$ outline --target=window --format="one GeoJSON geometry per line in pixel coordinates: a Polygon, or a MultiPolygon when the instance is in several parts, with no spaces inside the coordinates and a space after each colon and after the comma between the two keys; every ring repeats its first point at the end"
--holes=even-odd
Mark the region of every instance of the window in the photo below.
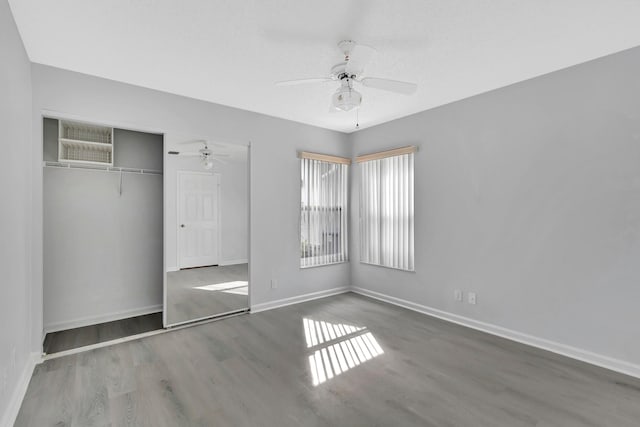
{"type": "Polygon", "coordinates": [[[348,222],[347,201],[348,175],[349,159],[304,152],[300,153],[301,161],[301,199],[300,222],[300,239],[301,247],[300,264],[301,268],[344,262],[348,260],[347,226],[348,222]]]}
{"type": "Polygon", "coordinates": [[[410,271],[414,271],[414,157],[415,147],[407,147],[394,150],[358,157],[361,172],[360,195],[360,261],[366,263],[410,271]]]}

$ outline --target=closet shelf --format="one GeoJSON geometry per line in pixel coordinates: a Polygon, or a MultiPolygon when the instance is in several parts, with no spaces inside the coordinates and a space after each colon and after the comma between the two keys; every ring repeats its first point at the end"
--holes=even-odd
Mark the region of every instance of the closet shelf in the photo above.
{"type": "Polygon", "coordinates": [[[90,147],[93,149],[98,149],[106,151],[110,151],[112,146],[110,143],[105,143],[89,141],[77,140],[73,139],[59,138],[59,142],[64,145],[68,146],[79,147],[90,147]]]}
{"type": "Polygon", "coordinates": [[[103,163],[98,162],[76,161],[68,161],[60,162],[43,161],[43,167],[69,169],[103,172],[118,173],[127,173],[145,175],[162,175],[164,171],[149,169],[139,168],[117,167],[106,165],[103,163]]]}
{"type": "Polygon", "coordinates": [[[90,165],[105,166],[109,166],[106,162],[98,161],[81,160],[65,159],[61,159],[60,162],[62,164],[81,164],[90,165]]]}
{"type": "Polygon", "coordinates": [[[113,129],[109,127],[85,123],[66,121],[60,121],[59,134],[59,138],[71,140],[87,141],[105,144],[112,144],[113,140],[113,129]]]}
{"type": "Polygon", "coordinates": [[[68,163],[82,163],[90,165],[102,165],[113,166],[113,129],[107,127],[83,123],[64,121],[59,121],[58,156],[58,161],[68,163]]]}

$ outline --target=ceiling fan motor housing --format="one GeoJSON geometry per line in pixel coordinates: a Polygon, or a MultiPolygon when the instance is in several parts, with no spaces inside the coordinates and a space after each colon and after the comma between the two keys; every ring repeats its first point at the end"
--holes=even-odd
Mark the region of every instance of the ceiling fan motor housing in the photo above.
{"type": "Polygon", "coordinates": [[[351,40],[343,40],[338,43],[338,47],[343,53],[346,58],[348,58],[350,54],[353,50],[355,47],[357,43],[355,41],[351,40]]]}
{"type": "Polygon", "coordinates": [[[356,77],[355,75],[350,75],[346,73],[346,68],[347,62],[342,62],[337,64],[332,67],[330,76],[333,80],[337,80],[342,81],[345,79],[349,79],[350,78],[352,79],[356,77]]]}

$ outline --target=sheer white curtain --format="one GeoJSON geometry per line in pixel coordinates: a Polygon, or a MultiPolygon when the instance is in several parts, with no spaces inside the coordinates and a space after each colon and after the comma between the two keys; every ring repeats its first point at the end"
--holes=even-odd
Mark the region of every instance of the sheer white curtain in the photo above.
{"type": "Polygon", "coordinates": [[[361,162],[360,207],[360,234],[361,238],[360,253],[361,262],[410,271],[414,271],[414,153],[405,154],[361,162]]]}
{"type": "Polygon", "coordinates": [[[305,158],[301,158],[301,205],[300,218],[301,250],[300,267],[310,267],[348,261],[347,226],[348,222],[347,201],[348,175],[348,165],[305,158]]]}

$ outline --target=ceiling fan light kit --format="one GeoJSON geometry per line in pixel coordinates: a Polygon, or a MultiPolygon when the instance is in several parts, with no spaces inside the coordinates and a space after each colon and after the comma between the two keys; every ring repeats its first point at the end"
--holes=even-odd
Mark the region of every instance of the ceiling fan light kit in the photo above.
{"type": "Polygon", "coordinates": [[[202,165],[205,170],[211,170],[213,167],[214,166],[213,161],[208,155],[206,155],[202,157],[201,161],[202,165]]]}
{"type": "Polygon", "coordinates": [[[352,88],[352,83],[348,79],[343,81],[343,85],[336,91],[332,97],[332,105],[336,108],[343,111],[349,111],[355,108],[359,108],[362,102],[362,95],[357,91],[352,88]]]}

